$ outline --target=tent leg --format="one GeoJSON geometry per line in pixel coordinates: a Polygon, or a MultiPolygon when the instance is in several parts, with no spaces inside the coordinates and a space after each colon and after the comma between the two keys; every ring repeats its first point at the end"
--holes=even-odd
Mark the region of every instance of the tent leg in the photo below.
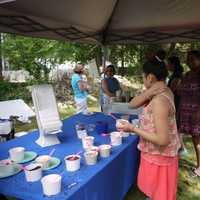
{"type": "Polygon", "coordinates": [[[102,57],[103,71],[106,65],[106,61],[110,60],[109,59],[109,51],[108,46],[102,45],[101,47],[103,56],[102,57]]]}

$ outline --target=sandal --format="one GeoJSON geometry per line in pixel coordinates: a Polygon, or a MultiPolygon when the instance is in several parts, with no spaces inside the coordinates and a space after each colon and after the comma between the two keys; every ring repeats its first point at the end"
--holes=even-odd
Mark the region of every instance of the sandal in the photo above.
{"type": "Polygon", "coordinates": [[[191,172],[192,174],[191,173],[192,177],[200,177],[200,170],[194,167],[191,168],[191,172]]]}

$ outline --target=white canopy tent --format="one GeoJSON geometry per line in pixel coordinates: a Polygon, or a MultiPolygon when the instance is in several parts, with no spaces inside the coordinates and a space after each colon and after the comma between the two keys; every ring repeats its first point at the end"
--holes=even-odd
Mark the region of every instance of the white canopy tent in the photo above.
{"type": "Polygon", "coordinates": [[[200,11],[199,13],[200,4],[200,0],[152,0],[154,1],[143,0],[58,0],[0,0],[0,32],[14,33],[22,35],[60,40],[67,40],[81,42],[107,44],[145,42],[171,42],[194,41],[200,39],[200,11]]]}

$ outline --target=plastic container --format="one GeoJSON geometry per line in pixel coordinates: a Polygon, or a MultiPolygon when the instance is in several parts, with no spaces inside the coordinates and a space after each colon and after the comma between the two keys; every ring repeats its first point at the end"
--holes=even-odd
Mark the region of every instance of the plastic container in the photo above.
{"type": "Polygon", "coordinates": [[[104,158],[109,157],[111,152],[111,145],[105,144],[103,145],[101,145],[99,146],[100,156],[104,158]]]}
{"type": "Polygon", "coordinates": [[[94,142],[94,137],[92,136],[85,136],[87,137],[82,137],[82,144],[84,149],[89,149],[93,146],[94,142]]]}
{"type": "Polygon", "coordinates": [[[70,172],[75,171],[76,171],[80,169],[80,158],[82,158],[78,155],[74,154],[73,155],[69,155],[65,157],[65,162],[67,172],[68,171],[72,171],[70,172]]]}
{"type": "Polygon", "coordinates": [[[24,154],[25,148],[21,147],[16,147],[9,150],[10,158],[10,159],[15,162],[19,162],[23,160],[24,158],[24,154]]]}
{"type": "Polygon", "coordinates": [[[98,152],[96,151],[88,151],[84,153],[85,160],[87,165],[95,165],[97,162],[98,152]]]}
{"type": "Polygon", "coordinates": [[[56,174],[49,174],[51,175],[44,176],[41,180],[43,191],[44,194],[48,196],[56,195],[57,194],[61,192],[61,181],[62,177],[60,175],[56,174]]]}
{"type": "Polygon", "coordinates": [[[120,132],[114,132],[110,133],[111,142],[112,146],[117,146],[122,144],[122,137],[120,132]]]}
{"type": "Polygon", "coordinates": [[[77,122],[75,126],[76,131],[77,135],[78,138],[81,139],[83,139],[81,138],[87,136],[87,130],[84,124],[77,122]]]}

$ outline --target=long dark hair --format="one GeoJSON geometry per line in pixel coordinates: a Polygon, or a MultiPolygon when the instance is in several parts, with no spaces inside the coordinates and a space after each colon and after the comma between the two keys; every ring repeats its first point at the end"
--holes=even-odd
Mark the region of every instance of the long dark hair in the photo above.
{"type": "Polygon", "coordinates": [[[143,66],[143,71],[145,75],[146,76],[150,74],[156,75],[154,76],[156,77],[158,81],[164,81],[166,78],[168,74],[168,70],[167,72],[166,66],[164,62],[161,62],[156,59],[155,59],[151,61],[147,61],[143,66]]]}
{"type": "Polygon", "coordinates": [[[175,74],[182,75],[184,70],[182,65],[180,63],[180,59],[176,56],[172,56],[168,58],[168,62],[169,62],[174,65],[174,72],[173,73],[175,74]]]}

